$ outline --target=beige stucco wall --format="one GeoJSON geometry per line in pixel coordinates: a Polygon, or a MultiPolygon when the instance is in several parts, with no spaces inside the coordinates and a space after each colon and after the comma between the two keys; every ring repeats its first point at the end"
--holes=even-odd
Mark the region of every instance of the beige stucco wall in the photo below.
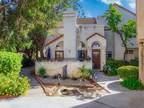
{"type": "Polygon", "coordinates": [[[95,33],[98,33],[104,36],[104,25],[90,24],[82,24],[80,25],[79,26],[79,30],[80,34],[79,32],[80,37],[80,41],[85,42],[86,42],[86,39],[95,33]]]}
{"type": "Polygon", "coordinates": [[[144,0],[136,0],[137,8],[137,37],[139,44],[138,42],[139,50],[139,77],[143,84],[144,84],[144,0]]]}
{"type": "Polygon", "coordinates": [[[124,48],[120,37],[117,33],[113,34],[116,35],[114,37],[115,41],[114,46],[115,44],[115,59],[118,60],[123,60],[124,54],[125,49],[124,48]]]}
{"type": "Polygon", "coordinates": [[[43,67],[44,68],[46,69],[46,75],[51,76],[51,77],[59,74],[63,74],[63,68],[66,64],[67,65],[68,77],[73,78],[73,77],[77,78],[75,77],[80,77],[80,72],[79,68],[83,66],[84,64],[86,67],[87,68],[92,69],[92,67],[91,62],[86,62],[72,61],[68,61],[56,62],[58,61],[52,62],[45,61],[41,62],[36,62],[35,65],[35,71],[37,75],[39,68],[43,67]]]}
{"type": "Polygon", "coordinates": [[[114,34],[111,30],[107,30],[106,32],[105,30],[105,37],[107,41],[106,50],[107,51],[111,51],[112,53],[112,58],[115,58],[115,43],[114,34]]]}
{"type": "Polygon", "coordinates": [[[139,0],[141,1],[137,1],[137,36],[138,34],[137,38],[140,39],[144,39],[144,0],[139,0]]]}
{"type": "Polygon", "coordinates": [[[138,48],[134,48],[136,49],[131,49],[133,50],[133,54],[127,54],[127,59],[126,57],[127,61],[129,61],[133,59],[138,58],[138,48]]]}

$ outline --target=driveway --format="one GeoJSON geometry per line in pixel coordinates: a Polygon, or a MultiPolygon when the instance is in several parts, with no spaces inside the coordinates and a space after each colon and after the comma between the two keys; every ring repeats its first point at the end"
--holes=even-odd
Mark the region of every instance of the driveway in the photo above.
{"type": "Polygon", "coordinates": [[[110,95],[99,98],[93,98],[87,99],[79,97],[74,96],[70,97],[49,97],[44,95],[43,91],[38,83],[29,73],[28,69],[23,69],[23,74],[27,75],[31,80],[31,88],[26,96],[22,96],[14,99],[0,100],[0,108],[144,108],[144,92],[142,91],[130,91],[121,87],[119,83],[119,79],[115,77],[106,77],[102,74],[100,73],[96,76],[100,77],[97,79],[99,83],[100,84],[111,91],[111,93],[110,95]]]}

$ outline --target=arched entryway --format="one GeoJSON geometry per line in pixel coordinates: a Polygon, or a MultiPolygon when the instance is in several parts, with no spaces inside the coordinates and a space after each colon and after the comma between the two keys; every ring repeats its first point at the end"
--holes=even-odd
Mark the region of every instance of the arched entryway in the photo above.
{"type": "Polygon", "coordinates": [[[95,41],[92,45],[91,47],[92,49],[92,65],[93,69],[101,69],[101,53],[100,46],[99,42],[95,41]]]}
{"type": "Polygon", "coordinates": [[[94,34],[87,38],[87,51],[88,55],[91,59],[92,64],[92,68],[97,69],[98,69],[102,70],[104,65],[106,64],[106,41],[105,37],[97,33],[94,34]]]}

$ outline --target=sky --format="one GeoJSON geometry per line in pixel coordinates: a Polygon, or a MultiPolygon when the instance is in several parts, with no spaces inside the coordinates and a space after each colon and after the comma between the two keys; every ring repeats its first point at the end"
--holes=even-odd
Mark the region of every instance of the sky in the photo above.
{"type": "Polygon", "coordinates": [[[86,15],[86,17],[94,17],[103,15],[106,10],[108,9],[108,5],[112,3],[116,3],[134,12],[135,12],[136,4],[135,5],[135,0],[80,0],[80,4],[81,4],[86,15]]]}

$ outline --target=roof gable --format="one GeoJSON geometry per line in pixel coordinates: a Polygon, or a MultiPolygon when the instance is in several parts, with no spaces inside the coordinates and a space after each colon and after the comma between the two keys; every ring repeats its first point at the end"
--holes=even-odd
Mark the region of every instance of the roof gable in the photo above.
{"type": "Polygon", "coordinates": [[[136,16],[136,14],[128,9],[118,4],[114,3],[113,6],[117,8],[117,7],[123,9],[125,11],[126,11],[131,14],[136,16]]]}

